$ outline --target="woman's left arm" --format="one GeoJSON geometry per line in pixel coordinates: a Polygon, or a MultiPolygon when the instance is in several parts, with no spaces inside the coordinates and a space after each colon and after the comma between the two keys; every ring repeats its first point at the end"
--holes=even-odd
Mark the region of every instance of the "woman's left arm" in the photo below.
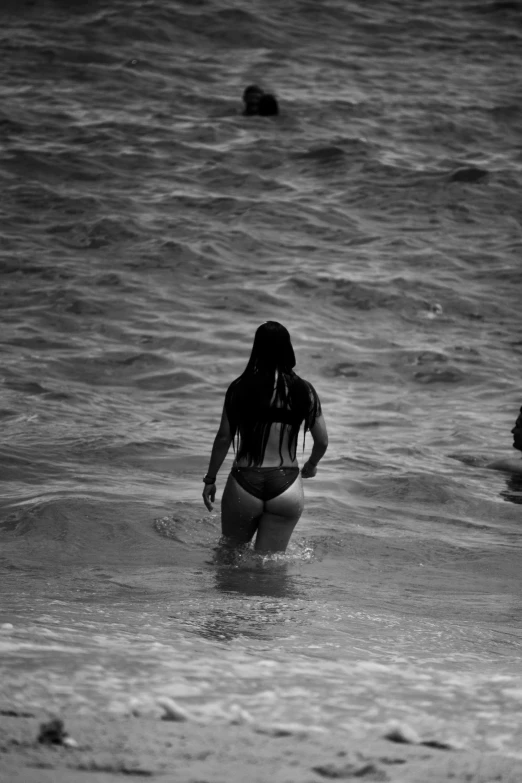
{"type": "Polygon", "coordinates": [[[208,510],[212,510],[216,492],[216,480],[217,474],[229,450],[232,440],[232,436],[228,417],[224,406],[218,431],[215,437],[211,453],[208,470],[206,476],[204,477],[205,485],[203,492],[203,500],[208,510]]]}

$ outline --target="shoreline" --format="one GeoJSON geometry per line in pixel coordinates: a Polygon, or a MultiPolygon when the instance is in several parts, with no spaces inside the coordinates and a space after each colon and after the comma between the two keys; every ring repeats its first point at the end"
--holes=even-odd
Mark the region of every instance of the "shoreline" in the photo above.
{"type": "Polygon", "coordinates": [[[311,727],[274,724],[261,725],[249,722],[241,713],[231,720],[215,720],[209,723],[185,718],[180,707],[180,713],[162,716],[99,714],[62,716],[70,745],[42,743],[38,741],[41,726],[53,716],[43,711],[31,713],[12,709],[0,710],[0,783],[121,783],[122,778],[135,777],[180,783],[308,783],[334,779],[413,783],[518,783],[522,780],[522,759],[491,752],[429,746],[408,740],[407,732],[401,741],[392,741],[376,734],[355,740],[342,729],[330,732],[311,727]]]}

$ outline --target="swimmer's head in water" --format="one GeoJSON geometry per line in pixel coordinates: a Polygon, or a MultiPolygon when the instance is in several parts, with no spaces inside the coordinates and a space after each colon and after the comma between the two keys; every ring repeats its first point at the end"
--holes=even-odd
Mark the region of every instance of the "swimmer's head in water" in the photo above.
{"type": "Polygon", "coordinates": [[[266,93],[259,98],[258,108],[258,112],[260,116],[274,116],[279,114],[278,104],[276,98],[271,94],[266,93]]]}
{"type": "Polygon", "coordinates": [[[264,94],[264,92],[258,85],[248,85],[243,92],[243,101],[245,105],[244,114],[248,116],[256,115],[259,113],[258,109],[260,100],[264,94]]]}
{"type": "Polygon", "coordinates": [[[522,451],[522,406],[519,415],[511,432],[513,435],[513,448],[522,451]]]}
{"type": "Polygon", "coordinates": [[[288,330],[280,323],[273,321],[267,321],[257,328],[247,370],[268,369],[276,369],[282,371],[291,371],[296,363],[295,355],[288,330]]]}

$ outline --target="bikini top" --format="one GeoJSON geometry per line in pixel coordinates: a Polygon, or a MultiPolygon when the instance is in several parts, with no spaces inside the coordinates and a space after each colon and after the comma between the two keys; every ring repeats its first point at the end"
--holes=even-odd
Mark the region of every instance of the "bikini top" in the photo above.
{"type": "Polygon", "coordinates": [[[310,383],[293,374],[290,379],[289,398],[287,405],[274,405],[275,400],[272,394],[271,405],[263,395],[258,393],[256,379],[241,376],[230,384],[225,396],[225,408],[231,427],[231,431],[235,434],[239,429],[248,431],[252,427],[257,429],[256,425],[265,425],[275,423],[280,423],[286,425],[293,431],[298,431],[304,421],[308,429],[312,428],[316,419],[321,413],[321,405],[314,389],[310,383]]]}
{"type": "Polygon", "coordinates": [[[282,423],[291,425],[297,423],[298,415],[294,411],[280,407],[267,407],[260,412],[259,419],[268,423],[282,423]]]}

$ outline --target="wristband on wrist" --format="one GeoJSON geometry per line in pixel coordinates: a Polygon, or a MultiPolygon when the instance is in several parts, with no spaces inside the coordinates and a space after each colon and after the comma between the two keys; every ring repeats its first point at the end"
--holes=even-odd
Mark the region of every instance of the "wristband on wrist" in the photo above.
{"type": "Polygon", "coordinates": [[[203,478],[203,482],[207,485],[215,484],[216,480],[216,476],[212,477],[207,474],[203,478]]]}

